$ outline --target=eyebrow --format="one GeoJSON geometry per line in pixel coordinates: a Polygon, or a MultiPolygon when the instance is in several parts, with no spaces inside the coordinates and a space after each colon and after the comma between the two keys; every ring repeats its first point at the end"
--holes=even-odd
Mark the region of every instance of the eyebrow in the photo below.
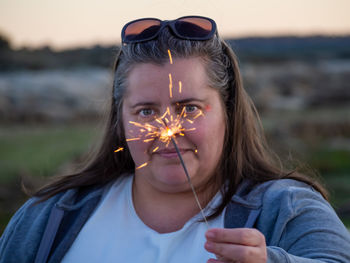
{"type": "MultiPolygon", "coordinates": [[[[172,105],[180,104],[184,104],[190,102],[197,101],[202,102],[206,101],[204,99],[194,98],[188,98],[186,99],[181,100],[173,102],[172,101],[172,105]]],[[[135,108],[141,106],[157,106],[160,104],[150,101],[147,101],[143,102],[139,102],[135,104],[132,105],[131,108],[135,108]]]]}
{"type": "Polygon", "coordinates": [[[130,108],[135,108],[141,106],[155,106],[159,104],[152,102],[140,102],[132,105],[131,106],[130,108]]]}
{"type": "Polygon", "coordinates": [[[204,102],[205,101],[204,99],[194,98],[188,98],[183,100],[177,101],[171,104],[183,104],[194,101],[204,102]]]}

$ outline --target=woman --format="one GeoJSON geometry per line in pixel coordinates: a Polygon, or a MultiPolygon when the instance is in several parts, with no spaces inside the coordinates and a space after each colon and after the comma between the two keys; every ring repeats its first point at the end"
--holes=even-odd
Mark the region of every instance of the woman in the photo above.
{"type": "Polygon", "coordinates": [[[275,165],[265,145],[257,114],[242,86],[240,74],[234,53],[218,35],[214,21],[204,17],[189,16],[170,21],[151,19],[135,20],[125,25],[122,31],[123,44],[115,64],[115,74],[111,108],[103,143],[93,160],[79,173],[62,177],[40,190],[15,214],[1,238],[0,247],[0,262],[240,262],[349,262],[350,240],[349,233],[324,198],[325,192],[318,184],[294,172],[286,172],[275,165]]]}

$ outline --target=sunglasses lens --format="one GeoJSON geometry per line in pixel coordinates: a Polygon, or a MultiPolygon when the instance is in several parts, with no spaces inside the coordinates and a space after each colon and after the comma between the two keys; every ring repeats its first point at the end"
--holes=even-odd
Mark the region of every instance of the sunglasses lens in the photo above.
{"type": "Polygon", "coordinates": [[[161,23],[160,21],[151,19],[147,19],[143,20],[137,21],[131,23],[127,25],[124,31],[124,40],[129,42],[132,41],[139,41],[146,40],[153,37],[158,31],[160,27],[161,23]]]}
{"type": "Polygon", "coordinates": [[[192,39],[195,38],[201,39],[209,37],[211,37],[211,33],[213,32],[213,27],[214,27],[211,21],[207,19],[203,18],[192,17],[188,17],[186,18],[182,18],[176,21],[175,26],[175,28],[178,34],[179,34],[183,37],[192,39]]]}

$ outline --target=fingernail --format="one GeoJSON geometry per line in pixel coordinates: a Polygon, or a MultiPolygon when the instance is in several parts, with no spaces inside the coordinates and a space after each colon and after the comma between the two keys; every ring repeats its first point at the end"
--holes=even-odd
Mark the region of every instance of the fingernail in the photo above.
{"type": "Polygon", "coordinates": [[[213,249],[214,247],[212,242],[206,242],[205,246],[206,246],[207,249],[213,249]]]}

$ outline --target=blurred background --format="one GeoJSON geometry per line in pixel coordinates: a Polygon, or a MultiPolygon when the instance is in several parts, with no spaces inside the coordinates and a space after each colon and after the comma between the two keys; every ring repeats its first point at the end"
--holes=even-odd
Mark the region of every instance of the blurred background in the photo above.
{"type": "Polygon", "coordinates": [[[38,187],[54,175],[67,173],[91,149],[100,136],[103,114],[107,104],[112,82],[111,66],[120,45],[120,32],[123,25],[131,20],[143,17],[157,17],[161,19],[173,19],[186,15],[202,15],[212,17],[217,23],[220,34],[231,44],[239,59],[246,89],[255,102],[260,113],[270,146],[283,159],[310,169],[329,190],[332,204],[345,224],[350,227],[350,18],[350,2],[346,0],[277,1],[273,0],[258,1],[206,0],[144,0],[134,1],[130,4],[118,0],[90,1],[1,0],[0,5],[0,234],[16,210],[28,198],[21,190],[22,183],[29,187],[38,187]]]}

